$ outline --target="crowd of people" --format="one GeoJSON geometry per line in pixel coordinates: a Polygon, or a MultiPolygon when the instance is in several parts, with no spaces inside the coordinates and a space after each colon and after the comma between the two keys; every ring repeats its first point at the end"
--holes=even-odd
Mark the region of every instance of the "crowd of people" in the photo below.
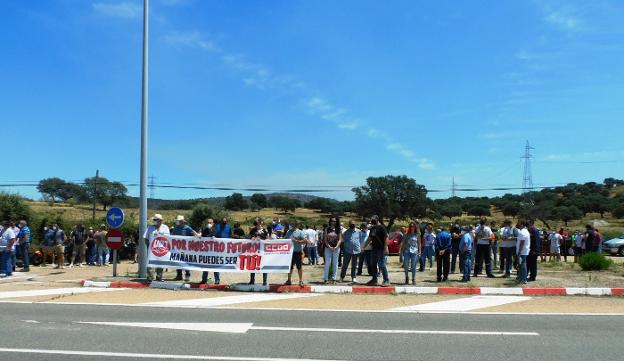
{"type": "MultiPolygon", "coordinates": [[[[539,230],[533,221],[519,221],[515,224],[510,220],[506,220],[499,229],[495,223],[481,219],[476,225],[461,225],[459,220],[448,226],[434,230],[434,223],[416,221],[399,230],[401,241],[398,253],[404,270],[406,284],[416,285],[416,272],[423,272],[428,264],[431,270],[435,258],[437,282],[443,282],[458,269],[462,275],[460,282],[469,282],[471,278],[482,275],[485,267],[485,276],[491,278],[495,277],[493,270],[498,267],[503,278],[510,278],[515,271],[517,282],[524,283],[536,280],[538,258],[545,262],[544,244],[550,245],[550,257],[558,261],[562,255],[573,253],[575,258],[586,252],[597,251],[600,243],[600,233],[590,224],[583,233],[579,231],[570,234],[564,228],[557,231],[539,230]],[[574,241],[572,252],[567,246],[574,241]]],[[[364,268],[371,278],[366,285],[378,285],[381,277],[381,287],[390,285],[387,263],[389,252],[387,230],[376,215],[358,225],[353,219],[343,224],[338,216],[331,216],[326,224],[318,229],[313,226],[297,222],[283,224],[275,217],[270,225],[264,225],[262,218],[256,218],[247,234],[237,222],[231,227],[226,217],[216,223],[212,218],[207,219],[204,228],[196,231],[186,224],[183,216],[177,216],[175,225],[171,229],[165,225],[160,214],[156,214],[143,237],[147,242],[154,234],[195,236],[227,238],[272,239],[290,239],[293,244],[293,253],[290,272],[286,284],[292,284],[292,273],[296,267],[300,286],[304,284],[302,265],[307,258],[307,265],[318,265],[323,260],[323,283],[345,282],[348,271],[351,283],[358,283],[357,277],[362,275],[364,268]]],[[[176,280],[190,280],[190,272],[178,270],[176,280]]],[[[162,280],[162,269],[157,267],[155,279],[162,280]]],[[[208,272],[203,272],[201,283],[208,283],[208,272]]],[[[214,272],[214,283],[220,284],[220,273],[214,272]]],[[[251,273],[249,284],[255,284],[255,274],[251,273]]],[[[263,285],[267,284],[268,275],[263,273],[263,285]]],[[[148,277],[154,277],[151,269],[148,277]]]]}
{"type": "MultiPolygon", "coordinates": [[[[532,221],[519,221],[515,224],[506,219],[500,228],[494,223],[483,219],[474,225],[461,225],[459,220],[445,227],[434,230],[434,224],[417,220],[394,232],[400,237],[399,258],[404,270],[405,284],[415,285],[417,272],[425,271],[427,263],[431,271],[435,258],[437,282],[443,282],[458,269],[461,274],[460,282],[469,282],[471,278],[481,276],[485,267],[485,277],[496,277],[493,270],[497,268],[504,278],[509,278],[514,271],[519,284],[536,280],[538,258],[545,262],[547,253],[551,260],[558,261],[572,254],[577,262],[579,256],[586,252],[599,251],[601,240],[600,232],[588,223],[584,231],[571,232],[562,228],[557,231],[539,230],[532,221]]],[[[173,227],[167,227],[161,214],[155,214],[143,237],[146,242],[156,234],[247,239],[290,239],[293,245],[293,253],[290,270],[286,284],[292,284],[292,273],[296,267],[299,284],[304,285],[303,263],[307,259],[307,265],[318,265],[323,262],[323,283],[345,282],[348,272],[352,283],[357,283],[364,270],[371,278],[366,285],[377,285],[382,278],[381,286],[388,286],[390,282],[387,265],[389,252],[389,232],[376,215],[358,224],[353,220],[343,223],[338,216],[331,216],[326,224],[318,229],[314,226],[296,222],[282,224],[277,217],[267,226],[260,217],[256,218],[246,233],[240,223],[229,224],[227,217],[218,221],[208,218],[201,229],[196,230],[189,226],[182,215],[177,216],[173,227]]],[[[50,258],[56,268],[90,265],[103,266],[110,264],[109,249],[106,244],[106,225],[93,228],[78,224],[68,234],[57,224],[47,224],[43,230],[41,246],[44,267],[50,258]],[[71,252],[66,252],[65,246],[70,246],[71,252]]],[[[0,228],[0,275],[8,278],[17,267],[16,258],[22,259],[22,273],[30,270],[29,253],[32,237],[30,228],[25,220],[17,222],[5,221],[0,228]]],[[[148,278],[162,281],[163,268],[148,269],[148,278]]],[[[190,281],[190,271],[177,269],[176,280],[190,281]]],[[[221,284],[220,272],[213,272],[214,284],[221,284]]],[[[201,283],[208,283],[209,272],[202,272],[201,283]]],[[[262,273],[262,285],[268,284],[268,274],[262,273]]],[[[251,272],[249,283],[254,285],[256,275],[251,272]]],[[[137,262],[136,252],[132,262],[137,262]]]]}

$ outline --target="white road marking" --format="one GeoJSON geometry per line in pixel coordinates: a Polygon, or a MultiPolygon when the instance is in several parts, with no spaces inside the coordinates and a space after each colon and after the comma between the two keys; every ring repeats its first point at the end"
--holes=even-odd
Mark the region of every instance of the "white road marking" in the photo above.
{"type": "Polygon", "coordinates": [[[347,329],[323,328],[306,328],[284,327],[275,327],[253,326],[249,329],[254,330],[285,331],[294,332],[292,331],[307,332],[322,332],[345,333],[353,333],[396,334],[416,334],[447,335],[476,335],[507,336],[539,336],[539,333],[533,332],[513,332],[491,331],[465,331],[443,330],[391,330],[347,329]]]}
{"type": "Polygon", "coordinates": [[[0,292],[0,299],[16,298],[23,297],[46,296],[60,295],[77,294],[89,293],[98,292],[112,292],[127,289],[121,288],[91,288],[75,287],[73,288],[58,288],[54,289],[34,290],[16,291],[12,291],[0,292]]]}
{"type": "Polygon", "coordinates": [[[403,310],[412,311],[466,311],[497,306],[512,303],[526,301],[531,299],[531,297],[515,296],[475,296],[471,297],[457,299],[402,307],[393,310],[405,311],[403,310]]]}
{"type": "Polygon", "coordinates": [[[235,333],[245,333],[250,329],[253,324],[251,323],[154,323],[132,322],[75,322],[81,324],[87,324],[126,327],[138,327],[147,328],[168,329],[193,331],[210,332],[235,333]]]}
{"type": "MultiPolygon", "coordinates": [[[[306,308],[266,307],[239,307],[218,306],[209,308],[216,310],[245,310],[268,311],[295,312],[319,312],[342,313],[402,313],[425,314],[451,314],[474,315],[523,315],[553,317],[567,316],[590,317],[624,317],[624,313],[618,312],[611,313],[601,312],[592,313],[588,312],[502,312],[468,311],[448,311],[406,310],[388,309],[384,310],[330,309],[306,308]]],[[[140,304],[108,303],[96,302],[60,302],[52,301],[40,302],[30,301],[0,300],[0,304],[47,304],[69,306],[75,305],[88,306],[138,307],[176,307],[174,306],[159,306],[140,304]]]]}
{"type": "Polygon", "coordinates": [[[141,305],[148,306],[177,307],[204,308],[210,307],[254,302],[258,302],[280,300],[310,297],[321,296],[318,294],[290,293],[284,294],[270,294],[254,293],[245,295],[205,298],[182,300],[176,300],[156,302],[142,303],[141,305]]]}
{"type": "Polygon", "coordinates": [[[0,348],[0,353],[42,354],[53,355],[66,355],[95,356],[117,358],[165,359],[172,360],[214,360],[237,361],[342,361],[340,360],[309,359],[293,358],[276,358],[254,357],[219,356],[180,355],[176,354],[154,354],[136,353],[114,352],[101,352],[89,351],[67,350],[32,349],[6,348],[0,348]]]}
{"type": "Polygon", "coordinates": [[[155,323],[133,322],[75,322],[81,324],[104,325],[109,326],[150,328],[183,330],[209,332],[238,333],[243,334],[250,330],[275,331],[300,332],[348,333],[400,334],[418,334],[441,335],[474,335],[497,336],[539,336],[539,333],[532,332],[496,331],[467,331],[445,330],[398,330],[380,329],[376,330],[364,329],[334,328],[310,328],[267,326],[253,326],[253,323],[155,323]]]}

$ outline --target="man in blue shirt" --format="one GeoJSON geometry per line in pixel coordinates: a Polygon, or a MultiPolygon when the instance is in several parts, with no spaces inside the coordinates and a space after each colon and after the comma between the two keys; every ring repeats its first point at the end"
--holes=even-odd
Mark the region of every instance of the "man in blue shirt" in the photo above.
{"type": "Polygon", "coordinates": [[[459,246],[460,256],[463,260],[463,276],[460,282],[470,282],[471,270],[472,252],[474,236],[473,235],[473,226],[469,226],[464,228],[464,232],[461,238],[459,246]]]}
{"type": "Polygon", "coordinates": [[[29,253],[31,241],[31,232],[25,220],[21,220],[19,223],[20,230],[17,238],[19,243],[20,251],[22,258],[23,264],[21,272],[29,272],[29,253]]]}
{"type": "Polygon", "coordinates": [[[349,220],[349,228],[345,231],[343,235],[344,253],[344,257],[341,270],[341,282],[343,282],[350,262],[352,264],[351,271],[351,279],[353,283],[357,282],[356,276],[357,270],[358,258],[361,252],[361,246],[360,242],[361,238],[361,231],[356,228],[354,220],[349,220]]]}
{"type": "Polygon", "coordinates": [[[300,229],[299,224],[295,222],[293,225],[292,231],[290,237],[293,247],[293,251],[292,255],[290,271],[285,285],[291,285],[291,279],[293,270],[296,265],[297,269],[299,280],[299,286],[303,286],[303,271],[302,267],[303,249],[307,242],[307,238],[305,233],[300,229]]]}
{"type": "Polygon", "coordinates": [[[447,281],[449,272],[450,264],[450,258],[452,238],[450,232],[445,228],[443,228],[436,238],[435,243],[436,256],[437,274],[437,281],[447,281]]]}
{"type": "MultiPolygon", "coordinates": [[[[176,224],[171,231],[171,235],[184,236],[199,236],[199,234],[193,230],[190,226],[185,223],[185,217],[179,214],[176,218],[176,224]]],[[[182,269],[176,269],[176,276],[175,280],[182,280],[182,269]]],[[[184,270],[185,275],[184,277],[184,281],[190,281],[190,270],[184,270]]]]}
{"type": "MultiPolygon", "coordinates": [[[[218,238],[232,238],[232,227],[230,226],[226,217],[223,217],[220,223],[216,224],[215,227],[215,237],[218,238]]],[[[220,272],[214,272],[215,284],[220,284],[220,272]]]]}
{"type": "Polygon", "coordinates": [[[55,233],[53,229],[51,224],[47,224],[44,228],[43,240],[44,240],[42,248],[43,256],[43,261],[41,266],[44,267],[46,266],[46,260],[48,255],[52,254],[52,263],[54,263],[54,237],[55,233]]]}

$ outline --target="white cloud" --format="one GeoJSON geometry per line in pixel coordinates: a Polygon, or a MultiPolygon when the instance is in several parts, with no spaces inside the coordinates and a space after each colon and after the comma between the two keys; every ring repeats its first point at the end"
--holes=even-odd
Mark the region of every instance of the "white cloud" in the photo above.
{"type": "MultiPolygon", "coordinates": [[[[262,64],[252,62],[246,59],[244,55],[231,53],[224,50],[216,44],[208,40],[198,32],[186,33],[175,32],[165,36],[167,43],[199,48],[218,55],[225,66],[239,73],[242,81],[246,86],[252,86],[262,90],[272,89],[281,90],[291,90],[300,97],[302,104],[309,113],[333,124],[338,128],[350,131],[358,130],[361,126],[360,120],[350,115],[349,111],[343,107],[335,105],[329,100],[319,96],[307,96],[307,89],[304,83],[289,75],[275,75],[270,68],[262,64]]],[[[385,143],[388,150],[415,164],[422,169],[430,169],[434,167],[433,163],[427,158],[418,157],[416,153],[403,144],[395,142],[388,134],[375,128],[368,128],[365,133],[371,138],[380,139],[385,143]]]]}
{"type": "Polygon", "coordinates": [[[130,19],[135,18],[139,18],[142,14],[143,10],[141,6],[136,3],[126,2],[119,3],[93,3],[92,6],[95,11],[101,14],[108,16],[130,19]]]}
{"type": "Polygon", "coordinates": [[[347,110],[343,108],[335,106],[327,100],[320,97],[311,97],[305,100],[304,99],[304,104],[310,113],[319,117],[324,120],[332,122],[340,129],[353,130],[359,128],[359,121],[349,116],[347,110]]]}
{"type": "Polygon", "coordinates": [[[581,25],[581,20],[576,16],[567,13],[563,10],[557,10],[547,14],[544,18],[545,21],[553,25],[562,30],[569,31],[574,31],[578,30],[581,25]]]}
{"type": "Polygon", "coordinates": [[[212,52],[219,52],[220,49],[214,42],[207,40],[198,32],[186,33],[173,32],[173,33],[168,34],[163,38],[167,43],[177,45],[182,45],[190,47],[197,47],[204,50],[212,52]]]}

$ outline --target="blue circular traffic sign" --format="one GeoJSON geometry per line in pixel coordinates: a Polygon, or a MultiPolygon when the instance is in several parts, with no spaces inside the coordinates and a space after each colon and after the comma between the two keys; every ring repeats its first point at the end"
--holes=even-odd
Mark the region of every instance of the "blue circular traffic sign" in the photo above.
{"type": "Polygon", "coordinates": [[[108,210],[108,211],[106,215],[106,220],[109,226],[114,229],[120,228],[123,225],[124,221],[124,213],[122,209],[117,207],[113,207],[108,210]]]}

